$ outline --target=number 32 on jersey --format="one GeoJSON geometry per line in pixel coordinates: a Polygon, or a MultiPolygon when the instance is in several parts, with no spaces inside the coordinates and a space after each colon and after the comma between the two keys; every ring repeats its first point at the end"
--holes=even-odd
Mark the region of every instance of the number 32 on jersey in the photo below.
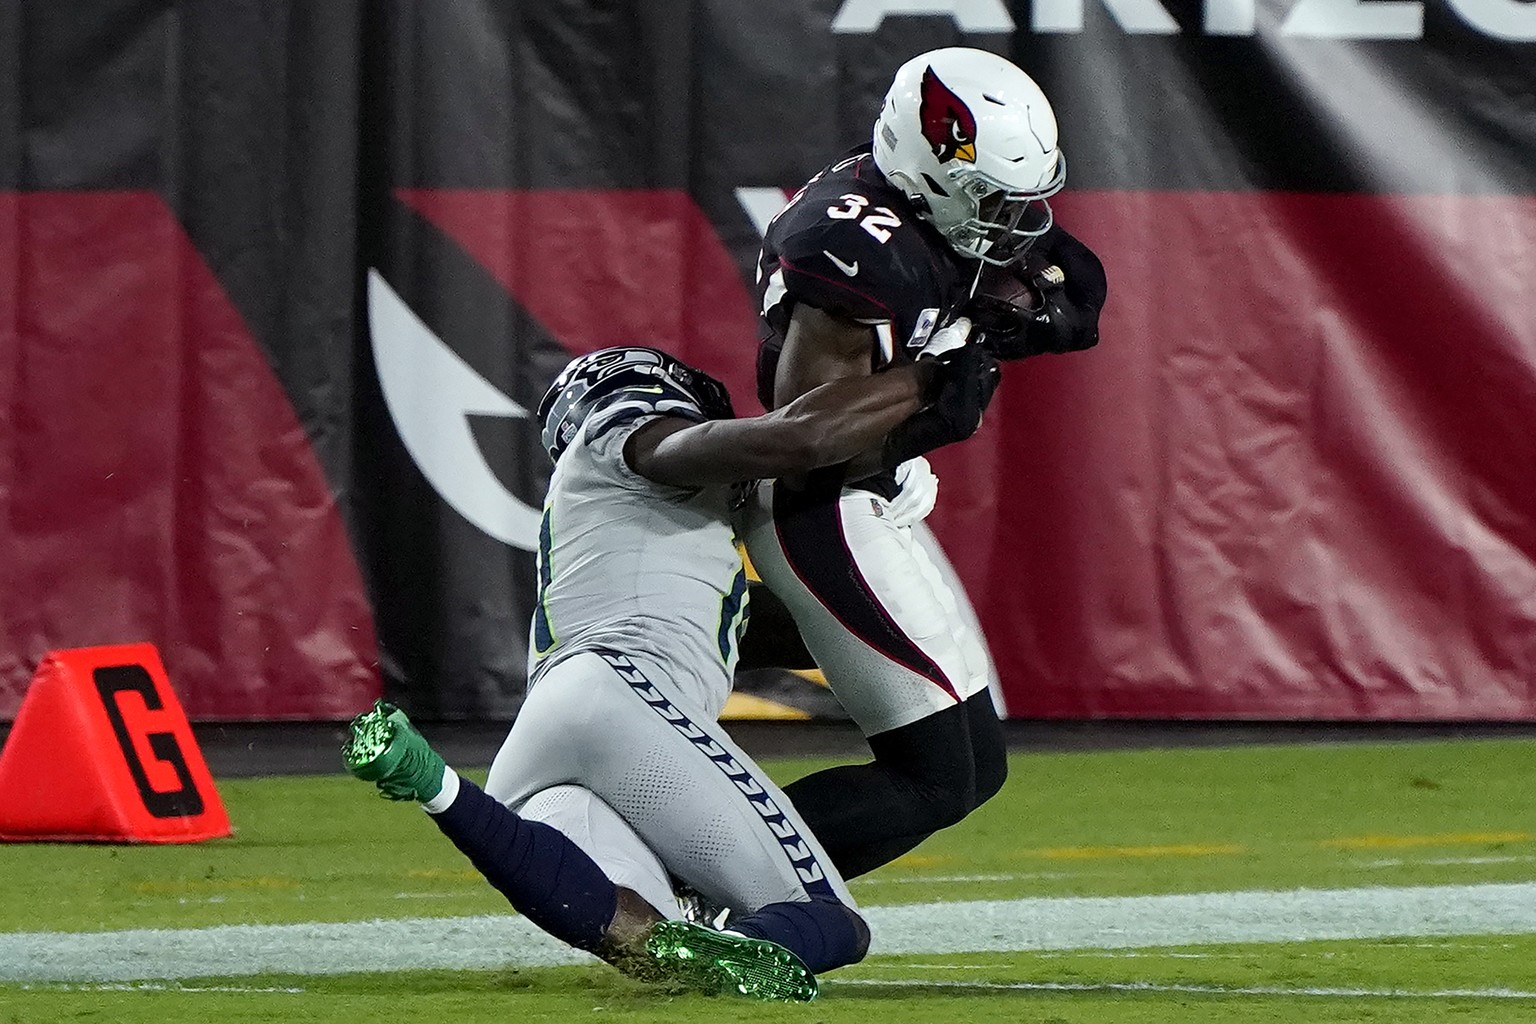
{"type": "Polygon", "coordinates": [[[826,213],[829,218],[841,220],[859,220],[859,226],[881,243],[888,242],[891,237],[891,228],[899,228],[903,221],[889,208],[884,206],[868,208],[869,200],[864,196],[848,192],[840,197],[844,205],[828,207],[826,213]]]}

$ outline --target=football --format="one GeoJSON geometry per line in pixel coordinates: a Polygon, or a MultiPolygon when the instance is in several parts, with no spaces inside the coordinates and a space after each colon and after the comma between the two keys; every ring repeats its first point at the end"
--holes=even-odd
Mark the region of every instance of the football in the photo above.
{"type": "Polygon", "coordinates": [[[987,264],[982,271],[977,293],[1005,302],[1019,309],[1029,310],[1037,308],[1040,303],[1040,296],[1030,284],[1022,278],[1027,268],[1018,264],[999,266],[987,264]]]}

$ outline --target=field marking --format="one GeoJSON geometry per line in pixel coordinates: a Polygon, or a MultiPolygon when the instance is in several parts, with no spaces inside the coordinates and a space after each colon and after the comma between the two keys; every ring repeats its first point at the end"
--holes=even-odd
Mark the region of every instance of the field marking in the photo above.
{"type": "Polygon", "coordinates": [[[132,886],[132,892],[143,895],[170,895],[180,893],[208,893],[285,891],[301,889],[301,883],[291,878],[276,876],[239,876],[226,878],[201,879],[151,880],[138,882],[132,886]]]}
{"type": "Polygon", "coordinates": [[[951,953],[1084,948],[1125,948],[1241,942],[1271,942],[1449,935],[1536,933],[1536,882],[1504,884],[1212,893],[1132,897],[1065,897],[881,907],[869,912],[876,939],[876,953],[951,953]],[[914,937],[914,948],[892,948],[891,937],[914,937]]]}
{"type": "Polygon", "coordinates": [[[422,892],[396,892],[392,897],[397,900],[416,899],[449,899],[462,898],[462,894],[455,893],[422,892]]]}
{"type": "MultiPolygon", "coordinates": [[[[874,936],[871,953],[888,955],[1130,948],[1400,937],[1536,934],[1536,883],[1522,883],[1327,890],[1253,891],[1129,897],[1063,897],[871,907],[864,910],[874,936]]],[[[83,933],[45,932],[0,934],[0,981],[113,981],[244,976],[263,973],[299,975],[558,965],[591,962],[591,958],[559,943],[523,918],[508,915],[286,925],[232,925],[186,930],[156,929],[83,933]]]]}
{"type": "Polygon", "coordinates": [[[1055,871],[988,874],[960,875],[917,875],[909,877],[887,877],[854,879],[853,885],[866,886],[938,883],[976,883],[1068,878],[1077,877],[1082,873],[1055,871]]]}
{"type": "Polygon", "coordinates": [[[1373,849],[1431,846],[1495,844],[1530,841],[1534,835],[1527,831],[1498,831],[1431,835],[1371,835],[1320,840],[1315,845],[1338,849],[1373,849]]]}
{"type": "MultiPolygon", "coordinates": [[[[1272,847],[1253,847],[1239,843],[1212,842],[1153,845],[1107,845],[1022,848],[1008,851],[1006,856],[1055,860],[1088,860],[1126,858],[1199,857],[1240,855],[1261,852],[1272,847]]],[[[1334,850],[1352,850],[1516,843],[1527,842],[1536,839],[1536,832],[1507,830],[1497,831],[1416,835],[1375,835],[1351,836],[1305,841],[1304,846],[1334,850]]],[[[934,867],[955,863],[960,859],[951,855],[909,854],[895,860],[894,864],[904,867],[934,867]]],[[[1278,844],[1283,847],[1298,845],[1293,842],[1278,844]]]]}
{"type": "Polygon", "coordinates": [[[1228,986],[1149,982],[1099,983],[1037,982],[1000,983],[938,980],[858,979],[823,979],[822,985],[898,988],[942,989],[980,991],[1087,992],[1179,993],[1192,994],[1296,997],[1373,997],[1407,999],[1491,998],[1495,999],[1536,1000],[1536,992],[1497,988],[1429,990],[1259,986],[1228,986]]]}
{"type": "Polygon", "coordinates": [[[1249,848],[1240,844],[1222,843],[1218,844],[1186,844],[1131,846],[1095,846],[1036,848],[1020,851],[1020,855],[1055,860],[1068,860],[1122,858],[1196,857],[1250,853],[1249,848]]]}
{"type": "Polygon", "coordinates": [[[897,858],[892,864],[899,867],[929,867],[938,866],[959,862],[959,857],[949,855],[909,853],[897,858]]]}
{"type": "Polygon", "coordinates": [[[1525,855],[1523,856],[1488,856],[1421,859],[1401,858],[1387,858],[1362,862],[1357,862],[1356,866],[1366,869],[1372,869],[1407,866],[1451,866],[1536,862],[1536,856],[1525,855]]]}
{"type": "Polygon", "coordinates": [[[24,991],[70,992],[166,992],[189,993],[282,994],[304,994],[307,990],[302,987],[264,987],[229,985],[185,985],[175,982],[136,981],[138,982],[68,983],[54,983],[22,984],[17,987],[24,991]]]}
{"type": "Polygon", "coordinates": [[[1131,959],[1141,958],[1150,959],[1246,959],[1251,955],[1239,953],[1197,953],[1155,950],[1088,950],[1086,951],[1048,951],[1037,954],[1042,958],[1068,958],[1131,959]]]}
{"type": "MultiPolygon", "coordinates": [[[[1505,989],[1479,989],[1419,990],[1258,986],[1225,986],[1148,982],[1098,983],[1022,982],[1014,983],[951,981],[927,979],[850,979],[834,978],[821,981],[826,985],[899,988],[906,987],[992,991],[1133,992],[1233,995],[1332,997],[1536,999],[1536,992],[1505,989]]],[[[262,987],[227,985],[200,986],[153,982],[75,984],[61,983],[26,984],[19,986],[23,991],[88,992],[150,992],[244,994],[305,994],[304,987],[262,987]]],[[[963,965],[906,965],[931,969],[977,969],[963,965]]]]}

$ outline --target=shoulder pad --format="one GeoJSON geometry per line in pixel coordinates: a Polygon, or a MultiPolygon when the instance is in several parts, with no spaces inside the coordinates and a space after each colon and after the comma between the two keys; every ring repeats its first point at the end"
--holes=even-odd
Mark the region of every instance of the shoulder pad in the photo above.
{"type": "Polygon", "coordinates": [[[799,211],[770,238],[784,274],[784,286],[790,297],[836,315],[863,320],[900,321],[909,307],[941,306],[943,265],[922,233],[906,222],[911,213],[888,206],[862,206],[849,198],[839,203],[833,196],[833,203],[799,211]]]}

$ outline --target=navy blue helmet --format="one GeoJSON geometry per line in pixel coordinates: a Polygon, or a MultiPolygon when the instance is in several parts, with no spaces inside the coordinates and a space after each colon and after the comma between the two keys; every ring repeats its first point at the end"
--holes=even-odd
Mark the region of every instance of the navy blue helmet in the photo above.
{"type": "Polygon", "coordinates": [[[593,413],[603,409],[606,428],[646,415],[659,414],[679,416],[697,421],[730,418],[734,415],[727,390],[721,382],[657,349],[635,346],[601,349],[571,361],[555,379],[539,403],[537,414],[542,426],[542,443],[553,461],[559,458],[593,413]]]}

